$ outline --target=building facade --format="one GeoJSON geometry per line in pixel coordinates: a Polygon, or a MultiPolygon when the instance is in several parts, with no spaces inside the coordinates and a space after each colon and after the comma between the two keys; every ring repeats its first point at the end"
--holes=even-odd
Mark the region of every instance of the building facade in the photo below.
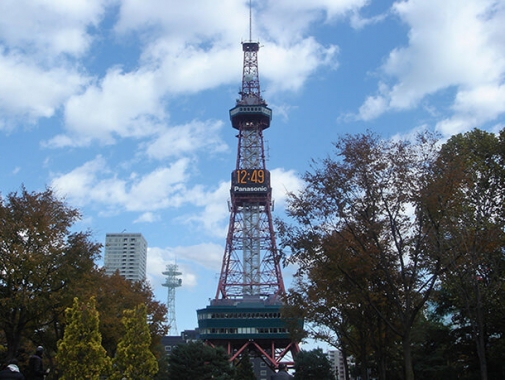
{"type": "Polygon", "coordinates": [[[106,238],[104,260],[104,266],[106,274],[110,275],[117,271],[127,280],[136,281],[143,281],[146,277],[147,242],[141,233],[107,233],[106,238]]]}
{"type": "Polygon", "coordinates": [[[346,373],[346,368],[344,360],[344,358],[341,352],[337,350],[330,350],[327,352],[327,356],[331,366],[333,374],[334,374],[336,379],[339,380],[345,380],[347,379],[345,375],[346,373]]]}

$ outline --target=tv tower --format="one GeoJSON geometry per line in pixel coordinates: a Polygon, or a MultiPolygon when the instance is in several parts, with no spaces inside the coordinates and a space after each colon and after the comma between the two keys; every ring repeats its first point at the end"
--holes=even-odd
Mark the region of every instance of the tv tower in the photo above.
{"type": "Polygon", "coordinates": [[[168,288],[167,305],[167,320],[169,328],[168,335],[178,335],[176,322],[175,303],[175,288],[182,286],[182,279],[176,277],[183,274],[178,271],[178,266],[175,264],[170,264],[166,266],[166,270],[162,274],[166,276],[166,281],[161,285],[168,288]]]}
{"type": "Polygon", "coordinates": [[[280,265],[280,258],[276,243],[271,212],[272,206],[270,172],[266,169],[263,133],[270,125],[272,111],[261,96],[258,63],[259,42],[252,42],[250,29],[249,41],[242,43],[243,59],[242,86],[235,107],[229,111],[232,127],[237,130],[238,143],[236,165],[231,175],[230,204],[230,218],[223,261],[215,298],[208,307],[197,311],[201,339],[215,346],[221,346],[227,349],[232,361],[239,360],[242,354],[254,355],[263,359],[271,368],[275,368],[282,361],[289,365],[293,360],[285,362],[284,357],[289,354],[293,356],[299,351],[297,343],[291,340],[286,327],[286,321],[281,318],[280,309],[282,305],[280,297],[285,291],[280,265]]]}

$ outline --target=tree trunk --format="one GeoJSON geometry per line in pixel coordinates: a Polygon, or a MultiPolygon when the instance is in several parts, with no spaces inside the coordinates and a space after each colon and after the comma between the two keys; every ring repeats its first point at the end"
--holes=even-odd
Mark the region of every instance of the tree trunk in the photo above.
{"type": "Polygon", "coordinates": [[[405,380],[414,380],[415,378],[413,368],[412,358],[411,345],[411,339],[410,332],[408,328],[404,335],[402,340],[403,350],[404,364],[405,380]]]}
{"type": "Polygon", "coordinates": [[[484,318],[482,308],[482,303],[480,289],[478,282],[475,285],[476,299],[477,303],[476,312],[476,325],[474,328],[474,332],[478,357],[480,366],[481,380],[488,380],[488,375],[487,366],[485,336],[484,318]]]}

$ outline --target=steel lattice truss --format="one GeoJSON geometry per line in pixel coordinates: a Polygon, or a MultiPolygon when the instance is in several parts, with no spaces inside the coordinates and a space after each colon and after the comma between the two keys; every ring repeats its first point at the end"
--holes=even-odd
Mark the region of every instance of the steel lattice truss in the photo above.
{"type": "Polygon", "coordinates": [[[232,119],[233,126],[239,130],[236,167],[236,171],[260,170],[264,177],[264,190],[244,194],[233,190],[233,182],[231,193],[231,213],[225,251],[216,298],[239,298],[245,295],[257,295],[265,297],[284,293],[284,288],[275,239],[271,211],[272,204],[270,182],[266,178],[266,171],[263,135],[263,130],[269,127],[271,115],[260,93],[257,54],[260,44],[252,42],[243,43],[244,62],[241,98],[237,103],[232,119]]]}

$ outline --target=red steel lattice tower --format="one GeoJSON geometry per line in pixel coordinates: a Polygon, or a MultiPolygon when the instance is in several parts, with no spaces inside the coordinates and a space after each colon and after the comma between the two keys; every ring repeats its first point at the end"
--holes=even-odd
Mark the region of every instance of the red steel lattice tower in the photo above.
{"type": "Polygon", "coordinates": [[[282,362],[292,366],[294,356],[299,350],[298,344],[291,339],[285,321],[281,315],[281,296],[285,291],[280,265],[280,257],[277,249],[272,218],[272,191],[270,181],[270,172],[266,169],[263,131],[269,127],[273,113],[261,96],[258,66],[259,43],[250,41],[242,43],[244,58],[243,63],[242,86],[235,107],[230,110],[231,125],[237,130],[238,144],[236,166],[231,175],[230,204],[230,218],[225,250],[215,299],[204,309],[197,310],[200,338],[209,344],[224,347],[228,352],[232,361],[236,362],[247,356],[260,358],[272,369],[282,362]]]}
{"type": "Polygon", "coordinates": [[[266,297],[274,295],[278,296],[284,292],[284,287],[271,215],[272,204],[270,180],[270,172],[266,170],[263,131],[270,126],[272,112],[261,96],[258,68],[258,59],[259,42],[247,42],[242,44],[244,55],[241,96],[234,108],[229,111],[233,128],[238,130],[238,145],[236,167],[232,173],[230,215],[229,227],[216,299],[240,298],[245,295],[266,297]]]}

